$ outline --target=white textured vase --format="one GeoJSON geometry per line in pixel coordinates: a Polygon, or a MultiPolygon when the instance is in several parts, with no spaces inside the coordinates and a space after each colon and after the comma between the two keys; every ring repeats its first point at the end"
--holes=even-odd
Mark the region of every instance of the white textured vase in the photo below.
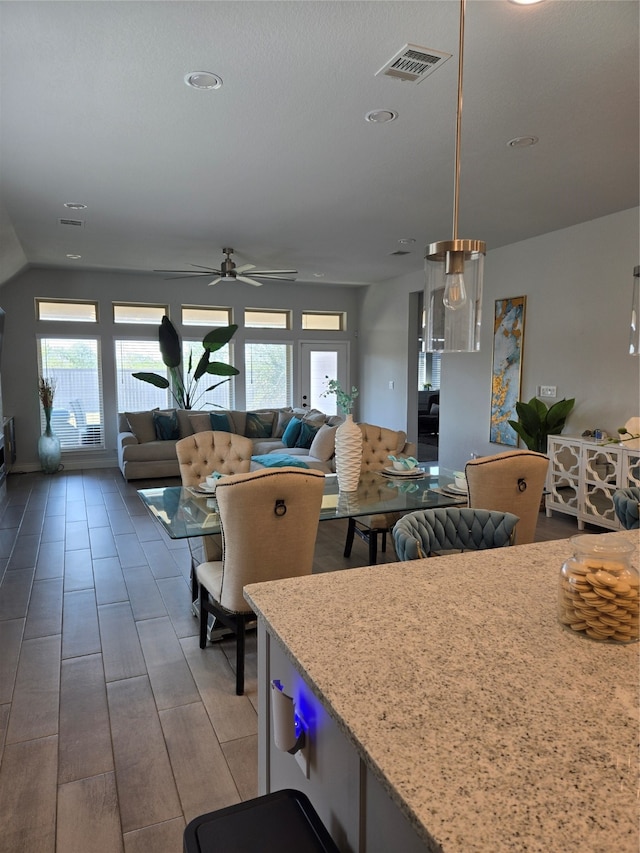
{"type": "Polygon", "coordinates": [[[347,414],[345,421],[337,428],[335,443],[335,458],[338,486],[340,492],[351,492],[357,489],[361,473],[362,455],[362,433],[359,427],[354,423],[352,414],[347,414]]]}

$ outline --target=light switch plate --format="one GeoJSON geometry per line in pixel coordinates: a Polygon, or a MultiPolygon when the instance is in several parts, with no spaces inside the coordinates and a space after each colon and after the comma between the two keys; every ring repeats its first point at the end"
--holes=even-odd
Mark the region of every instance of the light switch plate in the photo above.
{"type": "Polygon", "coordinates": [[[539,386],[539,397],[544,398],[555,398],[556,396],[557,386],[539,386]]]}

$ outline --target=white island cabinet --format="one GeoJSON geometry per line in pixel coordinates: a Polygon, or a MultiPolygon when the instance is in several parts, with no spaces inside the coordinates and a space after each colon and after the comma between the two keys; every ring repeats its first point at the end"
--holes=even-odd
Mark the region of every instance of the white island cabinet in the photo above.
{"type": "MultiPolygon", "coordinates": [[[[439,851],[446,853],[585,853],[637,853],[639,837],[638,762],[638,645],[603,644],[577,635],[560,625],[555,614],[559,569],[572,550],[568,540],[356,569],[252,585],[244,591],[259,617],[259,793],[291,786],[306,793],[341,850],[356,853],[439,851]],[[274,746],[270,705],[271,680],[279,679],[309,727],[307,756],[291,755],[274,746]],[[308,759],[308,778],[302,767],[308,759]]],[[[638,531],[613,533],[636,544],[634,563],[638,567],[638,531]]]]}

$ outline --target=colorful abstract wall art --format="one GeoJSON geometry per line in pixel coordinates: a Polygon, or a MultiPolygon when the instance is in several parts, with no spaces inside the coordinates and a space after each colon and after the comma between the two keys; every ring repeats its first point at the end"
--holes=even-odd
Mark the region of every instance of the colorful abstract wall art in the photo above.
{"type": "Polygon", "coordinates": [[[526,296],[501,299],[495,301],[493,349],[490,442],[511,446],[518,446],[518,436],[508,422],[509,419],[518,420],[515,406],[520,397],[522,357],[523,352],[526,296]]]}

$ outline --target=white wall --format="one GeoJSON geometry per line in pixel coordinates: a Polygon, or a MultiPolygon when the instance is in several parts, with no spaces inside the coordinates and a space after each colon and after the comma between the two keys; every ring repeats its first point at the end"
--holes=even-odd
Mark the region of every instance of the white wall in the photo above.
{"type": "MultiPolygon", "coordinates": [[[[640,359],[627,354],[633,271],[639,260],[640,209],[636,208],[488,252],[485,265],[481,353],[443,355],[440,420],[440,461],[445,467],[462,468],[472,451],[481,455],[498,453],[509,448],[489,443],[493,308],[496,298],[527,295],[521,399],[529,400],[541,384],[557,386],[557,398],[576,397],[576,404],[564,432],[579,433],[588,428],[600,427],[612,434],[631,417],[640,415],[640,359]]],[[[423,276],[415,274],[370,287],[362,299],[359,348],[361,363],[360,382],[364,390],[360,418],[404,429],[406,423],[407,395],[414,395],[414,387],[402,383],[412,342],[406,331],[415,320],[410,314],[410,294],[423,288],[423,276]],[[397,379],[395,391],[388,390],[389,378],[397,379]]],[[[415,425],[408,423],[410,437],[415,425]]]]}
{"type": "MultiPolygon", "coordinates": [[[[236,348],[235,362],[243,374],[243,349],[246,340],[295,341],[348,341],[351,352],[351,381],[355,381],[358,367],[355,330],[358,311],[358,288],[270,282],[259,288],[235,284],[219,284],[214,289],[197,279],[167,281],[157,275],[62,269],[31,268],[14,277],[0,287],[0,305],[6,312],[4,348],[1,368],[4,412],[15,417],[17,460],[14,471],[37,469],[37,441],[40,434],[40,406],[38,394],[36,338],[37,334],[81,336],[99,335],[102,341],[106,452],[91,451],[63,454],[63,464],[70,468],[98,464],[116,464],[116,401],[113,339],[126,337],[157,341],[157,326],[126,326],[113,324],[112,302],[142,302],[169,306],[169,315],[180,332],[180,305],[210,305],[231,306],[235,311],[233,319],[240,327],[232,341],[236,348]],[[35,322],[35,297],[95,300],[99,301],[99,323],[93,324],[35,322]],[[293,313],[293,330],[245,330],[242,326],[242,311],[245,307],[290,309],[293,313]],[[345,333],[300,331],[300,316],[303,309],[315,310],[347,311],[350,329],[345,333]]],[[[239,394],[235,404],[243,406],[243,395],[239,394]]],[[[202,330],[191,329],[194,336],[199,337],[202,330]]],[[[298,377],[294,374],[294,394],[298,377]]],[[[301,401],[296,398],[293,405],[299,405],[301,401]]]]}

